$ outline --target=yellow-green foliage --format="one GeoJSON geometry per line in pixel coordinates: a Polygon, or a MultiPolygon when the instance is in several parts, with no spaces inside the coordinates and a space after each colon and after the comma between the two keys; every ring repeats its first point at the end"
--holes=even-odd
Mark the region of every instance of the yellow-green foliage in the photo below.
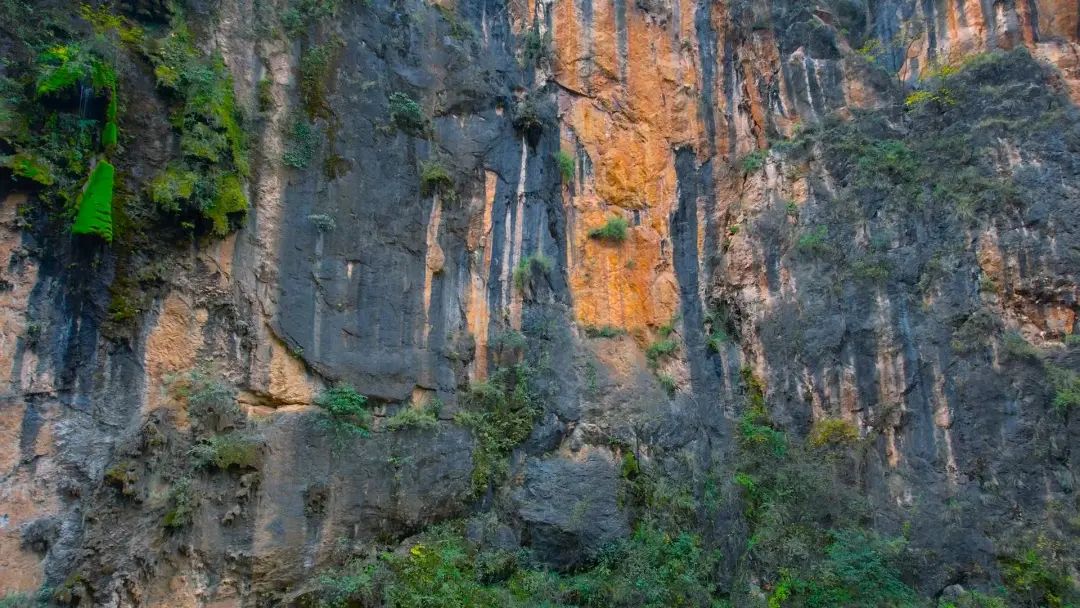
{"type": "Polygon", "coordinates": [[[429,196],[436,192],[443,192],[453,188],[453,181],[445,166],[437,161],[426,161],[421,163],[421,192],[423,196],[429,196]]]}
{"type": "Polygon", "coordinates": [[[588,234],[590,238],[601,240],[605,240],[618,243],[624,241],[627,236],[628,222],[624,217],[616,216],[608,219],[603,226],[590,230],[588,234]]]}
{"type": "Polygon", "coordinates": [[[225,236],[230,231],[229,219],[230,215],[238,215],[246,213],[248,203],[241,182],[235,174],[227,174],[219,182],[213,206],[204,213],[212,221],[214,233],[218,236],[225,236]]]}
{"type": "Polygon", "coordinates": [[[574,176],[575,164],[573,156],[566,152],[559,149],[555,156],[563,182],[568,183],[572,181],[574,176]]]}
{"type": "Polygon", "coordinates": [[[227,434],[213,437],[193,447],[190,452],[195,465],[201,467],[213,466],[222,470],[232,467],[241,468],[256,468],[262,456],[263,444],[261,439],[238,432],[232,432],[227,434]]]}
{"type": "Polygon", "coordinates": [[[180,14],[174,17],[169,33],[148,47],[158,85],[174,100],[173,126],[179,132],[182,161],[171,163],[164,172],[153,179],[150,186],[151,198],[164,210],[173,213],[202,216],[216,236],[223,236],[230,231],[230,216],[241,216],[248,206],[242,180],[249,172],[246,144],[233,89],[232,78],[220,57],[208,59],[196,47],[180,14]]]}
{"type": "Polygon", "coordinates": [[[150,188],[151,199],[157,204],[167,211],[176,212],[180,211],[180,202],[190,200],[195,191],[196,183],[199,178],[197,174],[174,164],[167,167],[165,171],[159,174],[151,181],[150,188]]]}
{"type": "Polygon", "coordinates": [[[55,179],[53,170],[46,159],[37,156],[30,152],[20,152],[13,155],[0,157],[0,166],[10,168],[15,176],[27,178],[45,186],[53,185],[55,179]]]}
{"type": "Polygon", "coordinates": [[[79,203],[78,213],[72,229],[73,234],[95,235],[99,236],[107,241],[111,242],[113,237],[112,214],[112,205],[115,168],[106,161],[100,161],[93,170],[79,203]]]}
{"type": "Polygon", "coordinates": [[[465,410],[457,414],[454,422],[472,429],[477,442],[473,455],[473,484],[475,492],[483,492],[493,482],[500,480],[506,474],[508,467],[506,460],[513,448],[526,439],[531,432],[535,418],[540,410],[531,382],[532,370],[523,363],[512,367],[501,368],[495,372],[487,382],[474,384],[464,399],[465,410]]]}
{"type": "Polygon", "coordinates": [[[859,432],[852,422],[839,418],[825,418],[815,422],[811,430],[809,442],[812,447],[834,446],[841,446],[853,443],[859,439],[859,432]]]}

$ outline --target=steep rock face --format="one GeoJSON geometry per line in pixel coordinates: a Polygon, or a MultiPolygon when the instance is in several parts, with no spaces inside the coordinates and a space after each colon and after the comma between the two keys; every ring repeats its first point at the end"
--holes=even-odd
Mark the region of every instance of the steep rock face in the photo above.
{"type": "MultiPolygon", "coordinates": [[[[91,256],[19,226],[16,212],[27,193],[3,193],[3,404],[0,414],[0,591],[56,590],[57,601],[102,606],[237,606],[287,603],[303,596],[306,582],[355,547],[395,543],[436,522],[488,510],[509,523],[501,542],[524,545],[554,567],[580,566],[631,529],[635,514],[623,497],[628,453],[676,481],[724,480],[724,507],[706,517],[727,577],[735,576],[747,532],[730,478],[748,377],[761,378],[771,417],[798,436],[823,420],[848,420],[865,443],[856,478],[882,532],[905,533],[932,567],[915,582],[929,596],[950,584],[997,582],[1002,541],[1034,525],[1074,535],[1077,419],[1053,409],[1052,370],[1077,370],[1075,346],[1063,346],[1076,329],[1076,119],[1079,7],[1069,2],[900,1],[796,3],[565,0],[533,3],[464,0],[438,7],[421,2],[348,3],[289,37],[281,33],[288,3],[190,2],[189,11],[204,50],[220,53],[252,115],[251,216],[236,235],[172,250],[152,304],[122,332],[111,331],[106,313],[113,258],[102,254],[107,273],[77,277],[91,256]],[[522,361],[534,366],[539,411],[531,435],[510,455],[506,483],[476,491],[476,436],[455,422],[471,383],[522,361]],[[374,433],[343,448],[331,446],[312,400],[337,381],[352,384],[375,405],[374,433]],[[182,386],[199,367],[235,389],[238,418],[207,431],[182,386]],[[215,432],[257,435],[257,463],[192,470],[190,449],[215,432]],[[388,430],[388,415],[439,399],[438,430],[388,430]],[[179,532],[165,526],[184,478],[195,488],[193,521],[179,532]],[[319,135],[302,169],[281,162],[296,146],[298,122],[319,135]],[[394,93],[418,100],[425,124],[410,130],[394,115],[394,93]],[[315,109],[304,61],[320,48],[328,52],[315,109]],[[627,220],[625,240],[589,236],[613,216],[627,220]],[[427,183],[425,167],[445,169],[448,182],[427,183]],[[560,177],[559,149],[574,161],[571,176],[560,177]],[[980,65],[981,52],[1020,49],[980,65]],[[1019,347],[1017,339],[1044,349],[1040,359],[1019,347]]],[[[166,162],[169,135],[147,137],[128,172],[139,185],[166,162]]],[[[127,76],[145,114],[155,114],[153,85],[144,65],[127,76]]],[[[150,1],[125,14],[154,20],[168,9],[150,1]]],[[[163,121],[147,120],[145,133],[161,133],[163,121]]]]}

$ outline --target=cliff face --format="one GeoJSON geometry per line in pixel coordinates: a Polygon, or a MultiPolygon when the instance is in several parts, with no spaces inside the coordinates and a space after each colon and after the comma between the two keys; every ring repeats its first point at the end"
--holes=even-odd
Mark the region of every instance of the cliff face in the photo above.
{"type": "MultiPolygon", "coordinates": [[[[898,581],[930,606],[968,590],[1007,587],[1009,605],[1068,603],[1077,567],[1080,359],[1077,340],[1080,167],[1080,6],[1056,0],[611,1],[188,1],[183,10],[150,0],[101,5],[118,23],[108,25],[11,0],[7,9],[0,76],[18,84],[49,36],[77,36],[118,69],[121,116],[114,245],[73,237],[46,205],[52,184],[31,183],[10,163],[0,170],[0,279],[0,592],[37,592],[52,602],[90,606],[381,605],[380,580],[327,600],[325,572],[384,549],[421,558],[412,537],[441,522],[463,520],[471,544],[512,552],[525,547],[536,569],[588,571],[612,544],[668,516],[718,557],[706,569],[710,596],[739,606],[806,601],[815,559],[835,559],[836,531],[853,527],[906,543],[898,581]],[[250,207],[235,233],[201,224],[179,231],[154,187],[177,159],[193,153],[161,60],[181,22],[199,56],[221,58],[243,120],[251,171],[235,161],[250,207]],[[327,410],[327,389],[354,386],[374,416],[365,432],[345,431],[327,410]],[[1030,554],[1054,583],[1017,584],[1017,564],[1030,554]],[[30,34],[41,15],[71,21],[67,34],[30,34]],[[820,474],[836,485],[805,492],[800,481],[820,474]],[[838,511],[848,493],[863,505],[842,522],[838,511]],[[131,27],[145,32],[139,44],[122,40],[131,27]]],[[[591,600],[570,594],[563,605],[677,605],[671,600],[591,600]]],[[[851,594],[826,605],[901,605],[851,594]]],[[[4,159],[31,144],[2,132],[4,159]]],[[[711,605],[689,594],[683,605],[711,605]]]]}

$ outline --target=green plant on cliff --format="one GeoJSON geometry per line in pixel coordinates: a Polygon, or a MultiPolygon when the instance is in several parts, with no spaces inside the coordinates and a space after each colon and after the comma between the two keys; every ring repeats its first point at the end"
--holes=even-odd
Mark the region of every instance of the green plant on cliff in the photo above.
{"type": "Polygon", "coordinates": [[[20,592],[11,592],[3,595],[0,599],[0,608],[33,608],[40,603],[36,601],[28,594],[20,592]]]}
{"type": "Polygon", "coordinates": [[[311,124],[301,116],[297,116],[289,123],[289,127],[285,134],[286,144],[282,160],[285,165],[297,169],[304,169],[308,166],[318,149],[321,139],[311,124]]]}
{"type": "MultiPolygon", "coordinates": [[[[738,452],[734,482],[740,488],[750,536],[741,567],[772,583],[769,607],[823,606],[892,607],[914,606],[915,593],[904,581],[901,569],[907,553],[902,539],[885,539],[862,527],[868,509],[856,490],[844,478],[846,452],[813,450],[801,441],[791,440],[769,417],[763,382],[748,368],[741,371],[747,402],[738,426],[738,452]]],[[[807,444],[835,446],[837,450],[846,450],[852,439],[852,431],[845,423],[820,424],[807,444]]]]}
{"type": "Polygon", "coordinates": [[[217,236],[222,236],[245,216],[248,205],[243,180],[250,173],[246,139],[235,97],[231,75],[220,57],[208,57],[196,48],[181,11],[176,11],[164,36],[147,45],[147,55],[153,66],[157,84],[173,106],[172,125],[179,135],[181,158],[170,163],[163,172],[150,181],[150,196],[163,212],[179,215],[182,221],[198,220],[217,236]]]}
{"type": "Polygon", "coordinates": [[[627,237],[629,224],[627,220],[620,216],[614,216],[607,219],[604,225],[589,231],[588,236],[594,239],[607,241],[615,243],[622,243],[627,237]]]}
{"type": "Polygon", "coordinates": [[[326,97],[327,93],[327,82],[331,75],[331,69],[340,45],[334,42],[325,44],[316,45],[309,48],[302,54],[299,67],[299,82],[298,86],[301,104],[308,118],[327,117],[332,113],[326,97]]]}
{"type": "Polygon", "coordinates": [[[673,338],[662,338],[651,343],[646,350],[645,355],[651,366],[656,366],[659,361],[674,354],[678,349],[678,344],[673,338]]]}
{"type": "Polygon", "coordinates": [[[411,404],[406,404],[399,412],[388,418],[385,424],[385,429],[392,432],[410,429],[429,430],[438,430],[438,416],[443,404],[437,399],[433,399],[419,408],[411,404]]]}
{"type": "Polygon", "coordinates": [[[1074,409],[1080,408],[1080,374],[1070,369],[1049,365],[1047,370],[1050,381],[1054,389],[1053,406],[1062,413],[1074,409]]]}
{"type": "Polygon", "coordinates": [[[573,181],[575,168],[575,164],[574,157],[570,154],[560,149],[555,155],[555,159],[558,166],[561,177],[564,184],[569,184],[573,181]]]}
{"type": "Polygon", "coordinates": [[[367,398],[348,385],[338,385],[321,393],[315,400],[315,405],[322,409],[322,414],[319,419],[319,427],[329,433],[335,450],[342,450],[352,439],[368,436],[371,422],[371,415],[367,408],[367,398]]]}
{"type": "Polygon", "coordinates": [[[111,243],[113,238],[112,209],[115,168],[106,161],[102,160],[95,167],[89,179],[85,190],[78,203],[78,213],[71,231],[75,234],[98,236],[111,243]]]}
{"type": "Polygon", "coordinates": [[[308,27],[323,19],[335,16],[344,0],[289,0],[281,16],[281,23],[289,36],[297,36],[303,34],[308,27]]]}
{"type": "Polygon", "coordinates": [[[1039,539],[1031,546],[1017,553],[1004,556],[1000,560],[1003,567],[1003,575],[1009,599],[1010,605],[1053,608],[1070,608],[1080,601],[1080,589],[1070,575],[1067,563],[1063,558],[1063,547],[1058,546],[1044,537],[1039,539]]]}
{"type": "Polygon", "coordinates": [[[422,162],[420,175],[421,193],[424,196],[430,196],[436,193],[444,194],[452,191],[453,187],[453,180],[445,166],[436,160],[422,162]]]}
{"type": "Polygon", "coordinates": [[[464,409],[456,415],[455,422],[472,430],[477,443],[474,453],[473,488],[478,493],[485,491],[492,483],[501,480],[506,474],[508,465],[506,460],[512,450],[530,435],[536,417],[541,410],[537,395],[532,386],[534,370],[524,363],[498,369],[487,381],[472,385],[463,400],[464,409]]]}
{"type": "Polygon", "coordinates": [[[538,66],[541,62],[550,60],[552,53],[552,35],[550,29],[541,34],[538,22],[534,22],[534,25],[527,30],[522,39],[522,63],[526,66],[538,66]]]}
{"type": "Polygon", "coordinates": [[[239,431],[235,431],[222,435],[215,435],[193,446],[189,453],[195,466],[203,468],[212,466],[223,471],[233,466],[240,469],[251,468],[256,468],[261,459],[264,446],[263,439],[239,431]]]}
{"type": "Polygon", "coordinates": [[[163,518],[162,523],[166,529],[178,530],[189,526],[192,522],[198,506],[197,496],[190,478],[185,477],[176,481],[170,489],[167,498],[168,509],[163,518]]]}
{"type": "Polygon", "coordinates": [[[407,133],[414,136],[423,136],[427,131],[429,126],[428,121],[419,103],[412,99],[408,94],[401,92],[394,92],[389,97],[388,102],[390,117],[395,126],[407,133]]]}
{"type": "Polygon", "coordinates": [[[739,164],[742,169],[745,173],[754,173],[758,171],[764,166],[768,151],[764,150],[756,150],[747,154],[740,159],[739,164]]]}
{"type": "Polygon", "coordinates": [[[813,447],[844,446],[855,443],[859,438],[859,432],[856,426],[850,421],[840,418],[824,418],[814,422],[808,440],[808,444],[813,447]]]}
{"type": "Polygon", "coordinates": [[[552,271],[553,267],[553,261],[541,253],[535,253],[522,259],[514,269],[512,276],[513,282],[516,289],[522,290],[531,285],[535,275],[540,274],[546,275],[552,271]]]}

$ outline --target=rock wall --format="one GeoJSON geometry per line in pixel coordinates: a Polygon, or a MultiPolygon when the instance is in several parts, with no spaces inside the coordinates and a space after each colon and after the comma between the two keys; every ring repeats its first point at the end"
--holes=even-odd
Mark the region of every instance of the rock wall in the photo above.
{"type": "MultiPolygon", "coordinates": [[[[203,52],[220,53],[251,116],[250,212],[244,227],[224,239],[195,240],[170,248],[148,307],[121,332],[109,325],[108,303],[115,258],[21,224],[17,212],[34,194],[3,186],[0,311],[0,593],[50,588],[54,601],[93,606],[235,606],[288,604],[301,596],[306,581],[354,547],[400,541],[436,522],[489,510],[509,522],[509,535],[554,567],[574,568],[632,529],[634,513],[620,497],[620,469],[627,453],[674,479],[729,478],[748,375],[762,379],[770,416],[797,436],[832,418],[851,422],[866,445],[857,485],[874,507],[875,528],[908,536],[930,566],[917,584],[930,597],[954,582],[997,582],[1002,539],[1036,526],[1075,538],[1078,416],[1054,407],[1053,370],[1077,370],[1077,188],[1080,10],[1075,2],[938,0],[771,2],[684,0],[501,2],[496,0],[343,2],[296,34],[282,33],[288,2],[199,1],[187,4],[203,52]],[[477,494],[473,485],[476,438],[455,420],[469,385],[523,360],[534,364],[542,408],[531,435],[511,455],[507,483],[477,494]],[[215,429],[259,436],[258,464],[195,474],[197,513],[184,534],[163,527],[194,443],[206,435],[182,386],[194,371],[220,378],[233,389],[239,416],[215,429]],[[321,389],[347,382],[369,398],[375,415],[371,437],[330,450],[313,401],[321,389]],[[328,72],[316,85],[327,101],[309,120],[321,139],[305,169],[281,162],[305,102],[304,58],[321,45],[331,51],[328,72]],[[440,401],[438,432],[387,430],[391,414],[440,401]],[[414,133],[396,123],[391,98],[402,91],[418,101],[428,124],[414,133]],[[627,220],[624,240],[591,235],[613,217],[627,220]],[[425,169],[442,166],[450,183],[428,184],[425,169]],[[574,162],[561,176],[559,151],[574,162]],[[93,259],[105,272],[84,273],[93,259]]],[[[709,523],[732,577],[746,533],[735,492],[709,523]]],[[[130,145],[130,181],[138,186],[164,164],[166,135],[130,145]]],[[[127,71],[129,114],[161,112],[146,64],[127,71]]],[[[136,1],[123,15],[165,9],[136,1]]]]}

